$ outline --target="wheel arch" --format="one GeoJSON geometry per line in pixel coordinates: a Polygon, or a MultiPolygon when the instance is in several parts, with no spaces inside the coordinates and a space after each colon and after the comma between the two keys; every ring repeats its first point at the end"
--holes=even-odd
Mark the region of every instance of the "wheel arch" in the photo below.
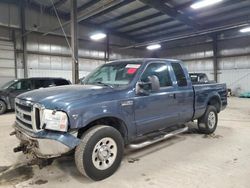
{"type": "Polygon", "coordinates": [[[221,108],[221,100],[219,95],[215,95],[211,97],[210,97],[207,103],[207,105],[214,106],[216,109],[218,114],[220,112],[221,108]]]}
{"type": "Polygon", "coordinates": [[[126,145],[127,141],[128,143],[128,130],[126,125],[124,121],[121,119],[117,117],[111,116],[105,116],[103,117],[99,117],[93,120],[87,124],[83,127],[78,130],[78,134],[77,137],[80,138],[84,132],[91,128],[92,127],[96,125],[105,125],[110,126],[114,128],[119,131],[122,136],[126,145]]]}

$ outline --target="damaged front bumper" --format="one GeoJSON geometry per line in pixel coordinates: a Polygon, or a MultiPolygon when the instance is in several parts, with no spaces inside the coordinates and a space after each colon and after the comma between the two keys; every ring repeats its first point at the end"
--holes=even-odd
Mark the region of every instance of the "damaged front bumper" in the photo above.
{"type": "Polygon", "coordinates": [[[17,124],[14,125],[15,130],[13,134],[20,140],[20,146],[14,149],[17,151],[22,151],[25,153],[30,153],[35,155],[40,158],[45,158],[45,159],[58,157],[62,155],[67,153],[72,150],[78,145],[80,141],[77,137],[72,134],[52,131],[42,130],[44,131],[34,132],[28,131],[24,129],[17,124]]]}

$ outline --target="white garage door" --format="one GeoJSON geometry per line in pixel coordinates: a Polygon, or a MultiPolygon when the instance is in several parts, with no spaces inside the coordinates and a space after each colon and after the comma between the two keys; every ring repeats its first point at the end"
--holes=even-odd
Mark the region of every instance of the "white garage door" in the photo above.
{"type": "Polygon", "coordinates": [[[0,86],[1,86],[8,81],[14,79],[15,77],[15,62],[14,51],[14,47],[13,42],[0,40],[0,86]]]}

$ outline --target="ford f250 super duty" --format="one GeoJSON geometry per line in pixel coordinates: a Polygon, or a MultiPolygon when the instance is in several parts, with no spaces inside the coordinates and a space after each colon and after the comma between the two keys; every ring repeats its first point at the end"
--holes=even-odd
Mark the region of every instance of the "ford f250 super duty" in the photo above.
{"type": "Polygon", "coordinates": [[[200,133],[209,134],[213,133],[217,126],[218,118],[217,114],[227,106],[227,90],[225,84],[201,84],[193,86],[187,71],[180,61],[164,59],[130,59],[128,60],[117,60],[99,67],[85,78],[83,85],[62,86],[53,88],[46,88],[25,93],[18,96],[15,101],[16,109],[16,119],[13,131],[11,135],[15,135],[20,141],[20,145],[14,149],[15,152],[22,151],[26,154],[33,154],[39,159],[54,159],[74,150],[76,166],[80,173],[94,180],[101,180],[108,177],[114,173],[120,165],[125,147],[135,149],[140,148],[188,130],[184,123],[194,120],[198,120],[198,129],[200,133]]]}

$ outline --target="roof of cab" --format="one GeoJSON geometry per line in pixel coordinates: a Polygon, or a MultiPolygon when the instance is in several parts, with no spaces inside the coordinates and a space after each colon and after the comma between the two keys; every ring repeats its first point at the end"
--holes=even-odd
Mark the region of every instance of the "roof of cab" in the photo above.
{"type": "Polygon", "coordinates": [[[111,63],[126,62],[132,62],[130,61],[136,62],[142,64],[146,63],[150,61],[166,61],[171,62],[175,63],[173,62],[178,62],[178,63],[182,62],[181,60],[173,59],[156,58],[155,58],[133,58],[129,59],[121,59],[108,62],[111,63]]]}

